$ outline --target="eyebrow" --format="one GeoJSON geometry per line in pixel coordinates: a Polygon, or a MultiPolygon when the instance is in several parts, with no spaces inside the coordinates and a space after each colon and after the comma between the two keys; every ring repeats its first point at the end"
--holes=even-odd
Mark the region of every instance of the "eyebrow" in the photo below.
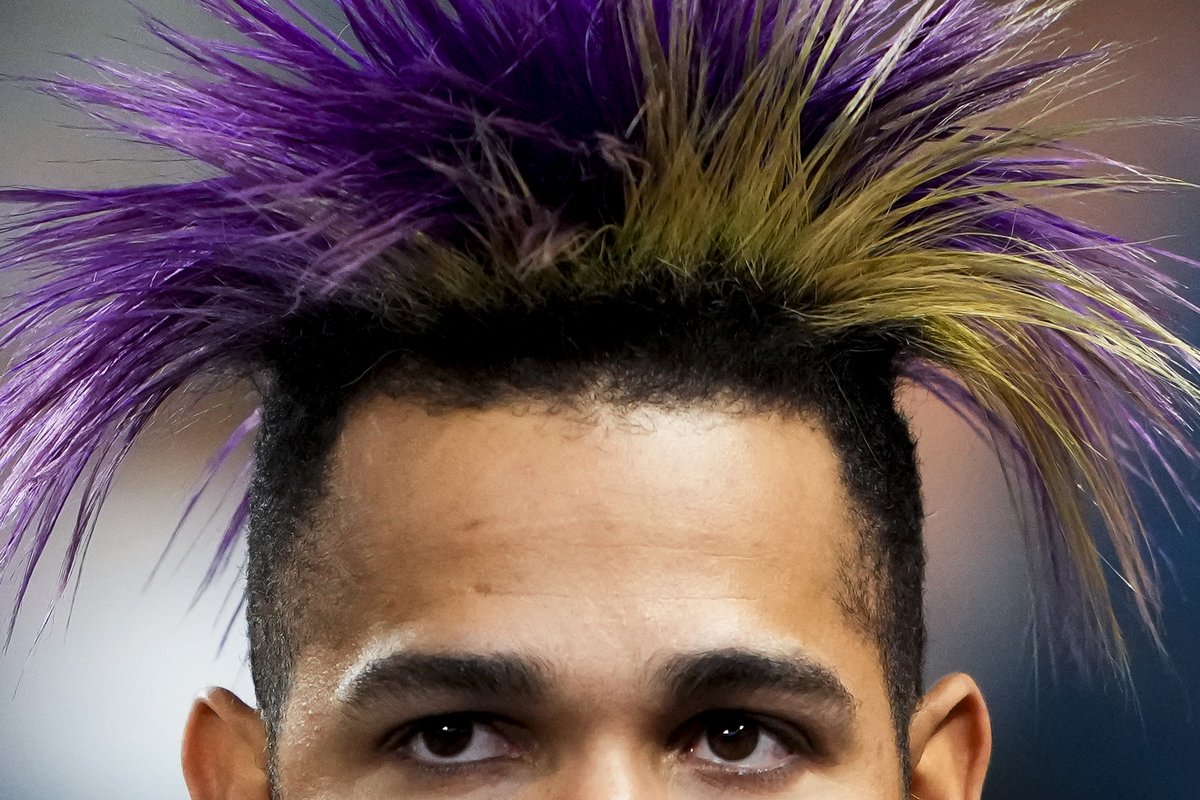
{"type": "MultiPolygon", "coordinates": [[[[371,660],[345,678],[336,691],[337,699],[351,709],[363,709],[379,701],[399,695],[455,694],[474,697],[530,701],[541,699],[550,694],[551,682],[547,668],[541,661],[519,655],[501,654],[396,652],[371,660]]],[[[803,654],[781,656],[743,649],[723,649],[676,656],[655,673],[656,681],[678,705],[743,693],[768,691],[801,696],[815,703],[817,712],[837,729],[850,729],[857,701],[832,669],[803,654]]]]}
{"type": "Polygon", "coordinates": [[[822,715],[842,727],[849,728],[858,702],[832,669],[804,654],[781,656],[743,649],[729,649],[703,652],[674,658],[659,671],[659,678],[678,702],[694,701],[716,696],[759,691],[769,691],[802,696],[817,702],[822,715]]]}
{"type": "Polygon", "coordinates": [[[381,699],[398,694],[456,694],[480,697],[511,698],[532,700],[547,694],[548,684],[544,668],[536,661],[512,655],[407,653],[401,652],[374,659],[342,681],[337,691],[337,700],[351,708],[364,708],[381,699]]]}

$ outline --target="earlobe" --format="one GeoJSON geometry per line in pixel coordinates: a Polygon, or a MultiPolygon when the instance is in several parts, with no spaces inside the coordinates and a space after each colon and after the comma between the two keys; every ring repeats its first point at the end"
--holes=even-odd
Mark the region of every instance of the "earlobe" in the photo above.
{"type": "Polygon", "coordinates": [[[227,690],[216,688],[203,692],[194,702],[185,730],[182,751],[182,764],[185,779],[191,800],[269,800],[270,794],[267,765],[267,745],[265,725],[258,713],[227,690]]]}
{"type": "Polygon", "coordinates": [[[980,800],[991,751],[991,732],[989,715],[981,692],[973,680],[964,674],[953,674],[941,679],[923,698],[910,724],[910,751],[912,770],[910,797],[922,800],[980,800]]]}

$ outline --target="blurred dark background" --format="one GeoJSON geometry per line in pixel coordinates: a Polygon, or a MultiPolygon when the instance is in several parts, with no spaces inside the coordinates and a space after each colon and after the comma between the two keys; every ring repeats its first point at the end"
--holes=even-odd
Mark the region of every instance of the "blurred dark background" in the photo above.
{"type": "MultiPolygon", "coordinates": [[[[208,455],[246,408],[247,394],[235,390],[214,399],[206,412],[180,407],[162,416],[126,465],[100,526],[70,615],[66,604],[49,620],[36,650],[32,647],[56,574],[43,570],[13,644],[0,660],[0,800],[181,800],[186,797],[178,767],[179,736],[192,693],[207,684],[224,684],[252,697],[240,627],[221,651],[217,649],[241,586],[235,570],[199,599],[194,597],[216,531],[203,525],[216,506],[199,509],[183,538],[195,535],[197,546],[173,551],[153,580],[149,576],[208,455]]],[[[1055,677],[1044,654],[1036,656],[1017,524],[997,466],[983,445],[934,401],[916,392],[904,398],[918,432],[929,514],[930,679],[956,669],[976,675],[990,701],[996,745],[986,800],[1192,800],[1200,794],[1200,520],[1175,501],[1177,525],[1149,498],[1150,526],[1163,553],[1167,659],[1143,637],[1133,638],[1135,691],[1128,692],[1062,670],[1055,677]]],[[[1121,82],[1071,109],[1076,118],[1200,115],[1200,0],[1080,0],[1063,24],[1076,48],[1113,40],[1131,46],[1111,74],[1121,82]]],[[[0,82],[0,184],[81,186],[192,177],[194,167],[83,129],[87,119],[10,81],[0,82]]],[[[138,64],[163,64],[126,0],[0,0],[0,73],[8,75],[88,74],[62,53],[96,54],[138,64]]],[[[1192,258],[1200,258],[1200,190],[1107,200],[1069,211],[1130,238],[1153,239],[1192,258]]],[[[1200,183],[1200,128],[1158,125],[1098,134],[1088,144],[1146,169],[1200,183]]],[[[211,21],[181,0],[142,0],[141,5],[194,31],[218,33],[211,21]]],[[[1175,465],[1200,487],[1200,466],[1175,465]]],[[[7,607],[14,586],[0,583],[0,608],[7,607]]],[[[329,2],[305,3],[332,19],[329,2]]],[[[1200,303],[1200,288],[1187,293],[1200,303]]]]}

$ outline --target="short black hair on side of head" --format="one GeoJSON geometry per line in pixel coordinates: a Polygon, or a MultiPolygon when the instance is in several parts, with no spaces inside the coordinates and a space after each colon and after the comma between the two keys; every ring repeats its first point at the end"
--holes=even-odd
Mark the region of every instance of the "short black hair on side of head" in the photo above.
{"type": "Polygon", "coordinates": [[[856,552],[846,554],[841,603],[857,629],[877,642],[902,758],[906,757],[908,720],[920,695],[925,634],[922,609],[923,552],[921,499],[912,436],[894,401],[898,339],[874,329],[821,340],[795,326],[792,311],[753,288],[720,279],[687,289],[647,285],[618,294],[522,307],[518,304],[490,313],[450,308],[408,331],[368,318],[360,311],[328,309],[296,324],[280,345],[260,431],[249,533],[248,605],[253,679],[272,737],[281,723],[296,655],[314,629],[308,614],[321,606],[321,550],[337,543],[321,542],[320,524],[311,519],[320,502],[324,469],[347,407],[356,397],[377,392],[436,408],[481,408],[536,399],[555,404],[679,406],[720,402],[746,413],[776,412],[811,416],[828,436],[841,462],[843,480],[861,536],[856,552]]]}

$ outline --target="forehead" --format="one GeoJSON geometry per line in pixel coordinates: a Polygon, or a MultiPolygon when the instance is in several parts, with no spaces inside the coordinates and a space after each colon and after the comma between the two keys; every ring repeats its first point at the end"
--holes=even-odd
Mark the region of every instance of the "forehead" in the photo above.
{"type": "Polygon", "coordinates": [[[555,412],[535,405],[430,413],[419,406],[375,395],[352,408],[332,456],[324,518],[340,596],[328,646],[341,658],[357,657],[398,637],[416,637],[431,647],[509,650],[516,641],[569,660],[580,654],[579,622],[638,659],[660,652],[763,644],[740,640],[754,636],[801,642],[807,650],[845,651],[849,627],[837,602],[842,559],[857,536],[839,477],[839,461],[820,427],[807,418],[706,409],[596,408],[589,415],[555,412]]]}
{"type": "MultiPolygon", "coordinates": [[[[332,454],[312,552],[317,554],[304,613],[318,614],[296,657],[281,739],[282,769],[302,785],[335,761],[370,771],[359,749],[377,727],[500,701],[461,697],[464,664],[490,664],[486,684],[518,664],[541,688],[506,711],[540,732],[589,742],[658,730],[664,719],[686,720],[705,702],[685,677],[710,654],[755,656],[760,688],[763,663],[788,664],[805,675],[804,697],[844,698],[856,744],[839,760],[838,775],[869,762],[864,775],[878,787],[894,779],[894,740],[887,689],[876,646],[842,610],[844,558],[857,551],[858,533],[840,481],[840,463],[822,429],[807,418],[737,413],[711,408],[595,408],[558,413],[533,404],[431,414],[417,405],[373,396],[353,405],[332,454]],[[460,688],[443,697],[447,682],[460,688]]],[[[756,694],[722,682],[720,704],[814,709],[798,692],[756,694]]],[[[715,680],[732,681],[726,669],[715,680]]]]}

